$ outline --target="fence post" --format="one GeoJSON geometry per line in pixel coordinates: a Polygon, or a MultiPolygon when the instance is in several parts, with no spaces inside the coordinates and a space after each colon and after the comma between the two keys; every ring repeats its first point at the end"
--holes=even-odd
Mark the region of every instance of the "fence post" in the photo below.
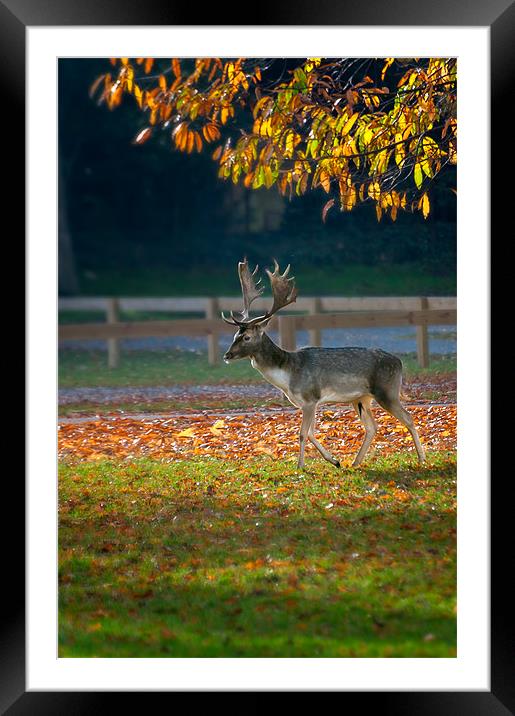
{"type": "MultiPolygon", "coordinates": [[[[429,356],[428,333],[427,325],[416,325],[416,332],[417,358],[420,368],[426,368],[429,366],[429,356]]],[[[420,297],[419,301],[420,303],[420,310],[428,309],[429,305],[428,297],[420,297]]]]}
{"type": "MultiPolygon", "coordinates": [[[[119,366],[120,355],[119,342],[117,338],[107,338],[108,362],[108,367],[113,369],[119,366]]],[[[106,314],[106,321],[109,323],[117,323],[119,320],[119,300],[111,298],[107,299],[106,314]]]]}
{"type": "MultiPolygon", "coordinates": [[[[310,346],[316,347],[320,347],[322,343],[321,338],[321,329],[317,328],[313,328],[308,331],[309,338],[309,342],[310,346]]],[[[320,297],[316,297],[312,299],[312,304],[309,309],[309,315],[315,315],[321,312],[322,308],[322,303],[320,297]]]]}
{"type": "MultiPolygon", "coordinates": [[[[210,365],[215,365],[219,360],[219,338],[218,331],[215,329],[208,334],[208,361],[210,365]]],[[[218,317],[219,305],[217,298],[208,298],[206,308],[206,319],[214,319],[218,317]]]]}
{"type": "Polygon", "coordinates": [[[283,350],[292,351],[296,351],[296,317],[293,315],[278,316],[280,345],[283,350]]]}

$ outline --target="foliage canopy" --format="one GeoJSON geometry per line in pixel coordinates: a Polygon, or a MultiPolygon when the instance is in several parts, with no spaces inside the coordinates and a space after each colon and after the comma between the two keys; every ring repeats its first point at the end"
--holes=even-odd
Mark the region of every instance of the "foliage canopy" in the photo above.
{"type": "Polygon", "coordinates": [[[374,202],[378,220],[386,213],[395,221],[399,210],[421,211],[425,219],[431,211],[429,190],[444,168],[457,163],[457,120],[456,115],[457,63],[455,58],[363,58],[245,59],[199,58],[193,59],[111,58],[112,70],[98,77],[91,88],[91,95],[112,109],[120,105],[125,94],[130,94],[147,120],[133,141],[138,145],[148,141],[158,128],[169,131],[174,148],[184,153],[201,152],[206,144],[214,146],[213,158],[218,164],[220,177],[253,189],[276,186],[282,195],[292,197],[320,187],[328,196],[322,211],[323,220],[334,205],[347,212],[362,202],[374,202]]]}

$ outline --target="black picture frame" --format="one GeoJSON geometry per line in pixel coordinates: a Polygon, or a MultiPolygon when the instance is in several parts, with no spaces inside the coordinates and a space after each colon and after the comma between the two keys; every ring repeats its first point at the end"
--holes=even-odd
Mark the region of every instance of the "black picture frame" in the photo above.
{"type": "MultiPolygon", "coordinates": [[[[500,143],[508,130],[504,125],[507,97],[513,83],[515,36],[515,5],[508,0],[466,0],[419,2],[369,0],[363,4],[317,0],[317,4],[299,0],[250,7],[259,17],[242,16],[242,4],[224,3],[222,14],[219,5],[203,4],[201,25],[240,25],[445,26],[481,26],[490,28],[491,46],[491,98],[478,96],[478,102],[491,102],[492,159],[491,217],[509,227],[507,186],[499,180],[506,153],[514,150],[500,143]],[[235,17],[236,22],[220,22],[235,17]],[[499,152],[494,151],[496,140],[499,152]]],[[[114,25],[195,25],[200,10],[184,4],[160,0],[88,0],[0,0],[0,72],[4,111],[2,136],[15,151],[13,160],[9,162],[9,180],[4,187],[4,203],[18,218],[18,232],[23,232],[25,185],[24,134],[25,98],[25,54],[26,28],[31,26],[114,25]]],[[[415,692],[340,692],[340,709],[353,705],[379,713],[430,715],[500,716],[515,712],[515,660],[512,593],[509,587],[510,560],[505,547],[513,542],[506,486],[491,479],[491,691],[415,692]]],[[[79,714],[102,713],[120,705],[121,692],[27,692],[25,685],[25,534],[21,506],[25,504],[25,488],[20,475],[11,474],[4,498],[4,513],[17,506],[17,521],[2,520],[6,583],[3,590],[4,604],[0,637],[0,713],[19,714],[79,714]]],[[[129,697],[134,707],[158,695],[175,698],[175,694],[131,693],[129,697]]],[[[255,693],[244,708],[257,710],[267,693],[255,693]]],[[[496,431],[498,447],[505,436],[500,424],[496,431]]],[[[280,707],[284,702],[281,693],[275,695],[280,707]]],[[[497,255],[502,253],[502,245],[496,246],[497,255]]],[[[25,246],[21,236],[17,246],[25,246]]]]}

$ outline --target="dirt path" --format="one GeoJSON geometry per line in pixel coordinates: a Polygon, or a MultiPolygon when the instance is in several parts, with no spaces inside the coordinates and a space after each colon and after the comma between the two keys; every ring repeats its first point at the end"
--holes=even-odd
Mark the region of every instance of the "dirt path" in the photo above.
{"type": "MultiPolygon", "coordinates": [[[[66,388],[59,390],[59,406],[65,407],[73,405],[106,407],[120,405],[148,405],[150,411],[153,404],[170,402],[179,409],[183,405],[186,409],[193,404],[197,409],[204,407],[213,409],[218,407],[223,409],[237,401],[249,408],[255,403],[262,405],[265,401],[269,407],[282,406],[285,401],[281,392],[269,384],[264,382],[255,384],[183,385],[127,387],[88,387],[66,388]]],[[[409,396],[406,402],[414,404],[421,403],[433,403],[443,404],[456,402],[456,377],[452,374],[441,374],[414,380],[406,379],[402,390],[409,396]]]]}

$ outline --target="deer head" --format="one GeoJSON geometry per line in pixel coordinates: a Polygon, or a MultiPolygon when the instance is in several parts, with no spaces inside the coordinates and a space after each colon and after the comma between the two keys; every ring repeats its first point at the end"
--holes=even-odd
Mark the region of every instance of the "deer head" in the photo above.
{"type": "Polygon", "coordinates": [[[249,315],[251,303],[263,293],[264,287],[259,286],[261,279],[254,279],[258,271],[258,266],[251,272],[246,258],[237,265],[243,297],[243,309],[237,316],[231,310],[231,317],[227,319],[222,312],[222,317],[224,321],[237,327],[238,331],[231,346],[224,356],[225,361],[252,356],[262,337],[265,327],[275,313],[296,300],[297,290],[293,282],[295,277],[288,277],[290,264],[281,275],[278,262],[274,258],[274,270],[265,269],[270,281],[273,297],[272,307],[264,314],[251,319],[249,315]]]}

